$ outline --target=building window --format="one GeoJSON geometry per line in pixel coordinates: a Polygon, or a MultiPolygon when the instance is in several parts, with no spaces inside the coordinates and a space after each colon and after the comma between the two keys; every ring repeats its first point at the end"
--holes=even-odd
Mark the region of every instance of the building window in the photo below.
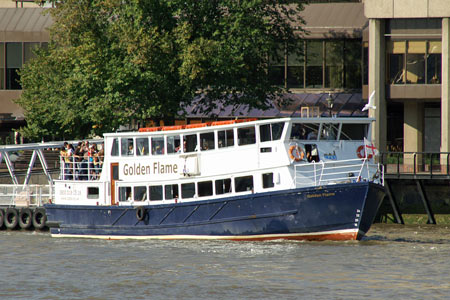
{"type": "Polygon", "coordinates": [[[343,65],[344,57],[343,52],[344,46],[343,48],[344,42],[342,41],[326,41],[326,52],[325,63],[326,61],[325,68],[325,87],[330,88],[338,88],[343,87],[343,65]]]}
{"type": "Polygon", "coordinates": [[[323,41],[307,41],[306,54],[306,88],[322,88],[323,86],[323,41]]]}
{"type": "Polygon", "coordinates": [[[358,40],[345,40],[344,45],[344,80],[343,87],[351,89],[362,89],[362,83],[361,79],[362,73],[362,51],[361,42],[358,40]]]}
{"type": "Polygon", "coordinates": [[[0,89],[4,89],[5,87],[5,54],[4,43],[0,43],[0,89]]]}
{"type": "Polygon", "coordinates": [[[277,86],[281,86],[284,87],[285,85],[285,57],[282,50],[279,50],[276,57],[272,55],[270,58],[269,62],[270,66],[268,72],[269,79],[272,84],[277,86]]]}
{"type": "Polygon", "coordinates": [[[427,70],[427,84],[441,84],[441,72],[442,54],[441,56],[442,49],[442,45],[441,41],[428,41],[427,62],[426,68],[427,70]]]}
{"type": "Polygon", "coordinates": [[[22,66],[22,43],[6,43],[6,89],[17,90],[21,89],[20,81],[20,77],[18,73],[19,70],[22,66]]]}
{"type": "Polygon", "coordinates": [[[39,48],[39,43],[37,42],[25,42],[23,43],[24,47],[24,60],[23,58],[24,63],[25,63],[31,59],[36,57],[35,53],[34,52],[35,49],[39,48]]]}
{"type": "Polygon", "coordinates": [[[304,88],[304,64],[305,62],[304,55],[299,55],[296,53],[291,53],[288,55],[287,74],[287,87],[290,88],[304,88]]]}
{"type": "Polygon", "coordinates": [[[441,41],[390,41],[387,48],[388,80],[389,84],[441,84],[441,41]]]}

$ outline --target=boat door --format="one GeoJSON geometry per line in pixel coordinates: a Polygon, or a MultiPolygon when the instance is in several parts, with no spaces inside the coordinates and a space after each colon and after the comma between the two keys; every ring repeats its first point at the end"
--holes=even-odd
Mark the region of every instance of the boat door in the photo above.
{"type": "Polygon", "coordinates": [[[115,183],[119,178],[119,164],[117,163],[111,163],[110,172],[111,172],[110,176],[111,180],[111,184],[110,188],[111,194],[111,205],[116,205],[115,190],[115,183]]]}

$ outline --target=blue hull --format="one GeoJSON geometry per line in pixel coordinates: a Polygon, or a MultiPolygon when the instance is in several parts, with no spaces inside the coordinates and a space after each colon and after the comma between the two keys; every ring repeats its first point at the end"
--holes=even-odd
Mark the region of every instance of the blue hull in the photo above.
{"type": "Polygon", "coordinates": [[[143,220],[139,221],[136,213],[138,208],[130,206],[85,206],[49,204],[45,206],[52,236],[71,236],[115,239],[126,238],[148,238],[171,239],[182,238],[205,239],[257,240],[274,239],[325,240],[360,240],[371,226],[384,195],[384,187],[366,182],[360,182],[313,188],[305,188],[225,198],[164,205],[144,206],[143,220]]]}

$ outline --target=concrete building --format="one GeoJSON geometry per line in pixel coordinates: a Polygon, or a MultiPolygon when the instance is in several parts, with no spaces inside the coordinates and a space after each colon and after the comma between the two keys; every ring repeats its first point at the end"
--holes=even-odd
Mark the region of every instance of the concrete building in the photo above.
{"type": "MultiPolygon", "coordinates": [[[[449,78],[450,6],[449,0],[364,0],[364,12],[369,21],[369,92],[375,91],[376,109],[369,113],[377,119],[377,123],[374,138],[381,149],[388,149],[401,143],[403,152],[450,152],[449,94],[450,84],[449,78]]],[[[441,158],[443,164],[447,164],[445,154],[441,158]]],[[[405,163],[413,157],[405,156],[405,163]]]]}

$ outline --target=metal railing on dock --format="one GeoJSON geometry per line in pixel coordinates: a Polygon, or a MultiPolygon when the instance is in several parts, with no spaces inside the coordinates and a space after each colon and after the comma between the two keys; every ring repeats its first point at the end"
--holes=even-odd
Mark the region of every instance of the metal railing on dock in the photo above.
{"type": "Polygon", "coordinates": [[[384,152],[380,154],[380,163],[384,165],[386,176],[409,177],[427,179],[440,176],[443,177],[450,177],[450,152],[384,152]]]}

